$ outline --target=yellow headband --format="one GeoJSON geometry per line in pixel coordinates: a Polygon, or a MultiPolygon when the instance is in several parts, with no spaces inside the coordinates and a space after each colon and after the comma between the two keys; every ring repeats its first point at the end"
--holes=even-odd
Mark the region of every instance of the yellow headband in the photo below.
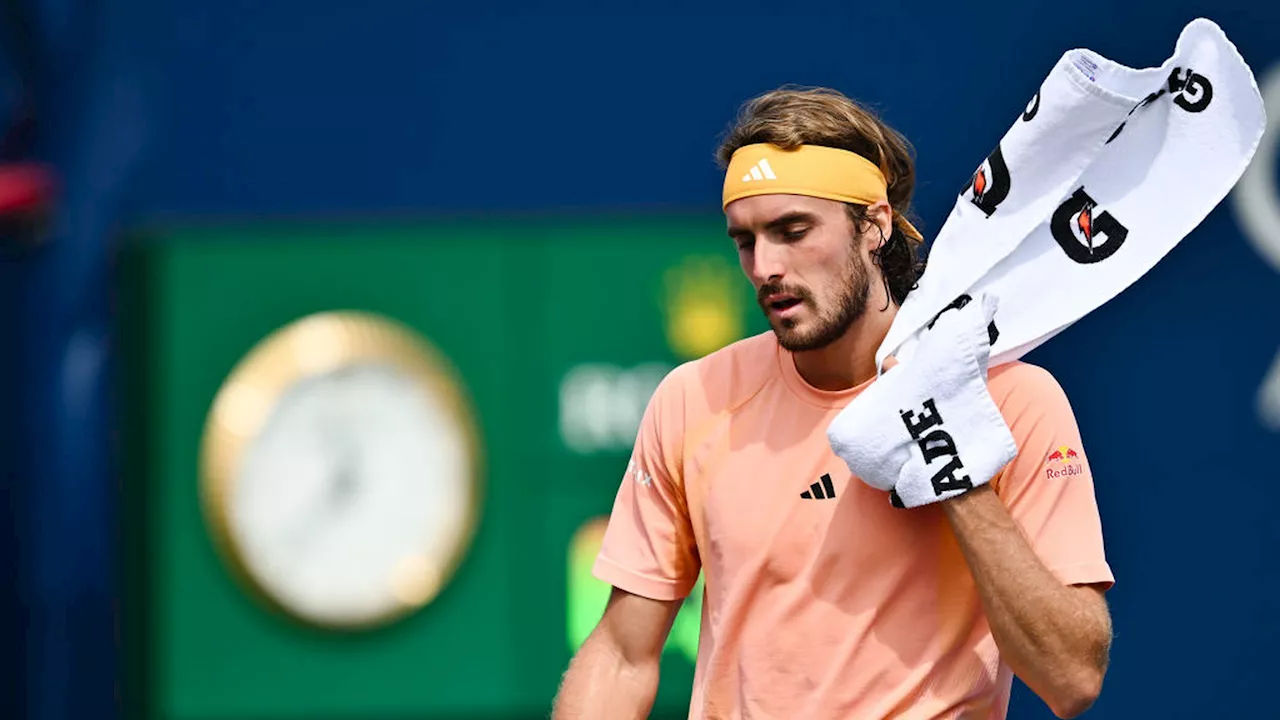
{"type": "MultiPolygon", "coordinates": [[[[887,198],[886,182],[882,172],[874,163],[853,152],[817,145],[803,145],[793,150],[785,150],[770,144],[751,144],[738,149],[733,155],[726,172],[721,207],[741,198],[765,194],[795,194],[869,206],[887,198]]],[[[905,218],[895,214],[895,220],[909,237],[922,241],[922,236],[905,218]]]]}

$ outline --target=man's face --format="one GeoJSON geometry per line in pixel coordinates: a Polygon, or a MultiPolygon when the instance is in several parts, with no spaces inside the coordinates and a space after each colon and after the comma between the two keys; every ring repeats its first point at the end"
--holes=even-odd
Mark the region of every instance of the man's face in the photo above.
{"type": "Polygon", "coordinates": [[[753,196],[733,201],[726,209],[728,233],[737,245],[741,267],[757,292],[757,299],[782,347],[793,352],[817,350],[837,340],[864,315],[871,283],[864,238],[857,233],[843,203],[804,196],[778,194],[753,196]]]}

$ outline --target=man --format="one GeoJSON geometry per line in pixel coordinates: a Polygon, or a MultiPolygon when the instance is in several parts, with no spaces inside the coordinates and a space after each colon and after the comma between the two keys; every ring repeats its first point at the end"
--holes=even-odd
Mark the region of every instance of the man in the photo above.
{"type": "Polygon", "coordinates": [[[1092,484],[1072,411],[1058,384],[1043,370],[1020,362],[992,369],[987,385],[1018,445],[1018,455],[994,479],[952,499],[910,509],[893,508],[886,493],[860,482],[832,452],[825,431],[840,410],[875,379],[875,353],[917,277],[917,233],[906,218],[915,180],[907,141],[855,103],[834,91],[783,89],[748,102],[718,153],[727,170],[724,201],[729,233],[772,329],[676,369],[665,378],[646,411],[595,568],[596,575],[614,587],[606,612],[571,664],[556,701],[556,720],[647,717],[656,694],[662,647],[677,610],[701,571],[705,574],[705,602],[690,719],[780,718],[1004,718],[1014,672],[1061,717],[1077,716],[1096,700],[1106,668],[1112,630],[1103,592],[1112,584],[1092,484]]]}

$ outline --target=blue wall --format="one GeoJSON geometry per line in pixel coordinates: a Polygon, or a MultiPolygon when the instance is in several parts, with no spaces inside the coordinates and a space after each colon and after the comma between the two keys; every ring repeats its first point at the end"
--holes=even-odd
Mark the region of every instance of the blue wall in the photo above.
{"type": "MultiPolygon", "coordinates": [[[[1280,62],[1280,3],[1258,0],[1029,3],[1016,1],[883,3],[809,2],[785,11],[778,2],[700,3],[431,3],[391,0],[368,4],[291,0],[163,3],[158,0],[36,1],[46,123],[38,152],[65,170],[65,204],[50,245],[32,258],[0,264],[6,349],[0,356],[4,488],[12,500],[0,549],[16,552],[19,581],[0,609],[24,608],[3,630],[23,640],[0,648],[19,688],[8,700],[40,720],[108,717],[114,704],[111,558],[113,529],[110,284],[112,234],[121,227],[173,218],[332,216],[496,212],[716,209],[720,177],[711,160],[716,137],[745,98],[784,83],[834,86],[876,106],[917,144],[921,180],[916,201],[927,234],[941,225],[957,191],[1063,51],[1083,45],[1128,65],[1158,65],[1187,21],[1201,14],[1221,24],[1259,76],[1280,62]]],[[[1091,717],[1270,717],[1280,621],[1280,568],[1270,551],[1280,540],[1273,509],[1280,500],[1280,434],[1265,429],[1255,408],[1258,389],[1280,347],[1280,280],[1241,232],[1227,202],[1139,284],[1032,356],[1055,372],[1072,397],[1093,463],[1117,585],[1111,596],[1118,634],[1108,686],[1091,717]]],[[[1048,717],[1038,700],[1020,690],[1011,717],[1048,717]]]]}

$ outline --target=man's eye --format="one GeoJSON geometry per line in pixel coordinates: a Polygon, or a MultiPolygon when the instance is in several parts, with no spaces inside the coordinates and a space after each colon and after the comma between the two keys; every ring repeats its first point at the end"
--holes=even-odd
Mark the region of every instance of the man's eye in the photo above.
{"type": "Polygon", "coordinates": [[[784,230],[783,235],[784,239],[792,241],[802,239],[808,232],[808,227],[793,227],[784,230]]]}

